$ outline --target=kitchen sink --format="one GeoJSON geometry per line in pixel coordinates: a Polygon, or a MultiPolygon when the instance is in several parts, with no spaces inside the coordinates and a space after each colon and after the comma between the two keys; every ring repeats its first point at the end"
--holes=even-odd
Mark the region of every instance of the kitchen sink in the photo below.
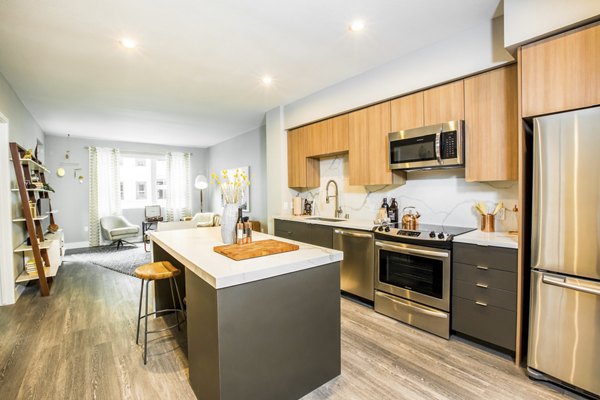
{"type": "Polygon", "coordinates": [[[343,219],[330,218],[322,217],[310,217],[305,219],[309,220],[313,220],[331,222],[337,222],[346,221],[343,219]]]}

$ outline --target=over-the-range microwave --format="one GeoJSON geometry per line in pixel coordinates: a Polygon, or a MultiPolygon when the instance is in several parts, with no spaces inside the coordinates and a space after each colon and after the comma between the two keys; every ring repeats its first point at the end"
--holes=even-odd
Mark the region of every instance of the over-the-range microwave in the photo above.
{"type": "Polygon", "coordinates": [[[388,150],[390,170],[417,170],[464,167],[464,121],[459,120],[390,133],[388,150]]]}

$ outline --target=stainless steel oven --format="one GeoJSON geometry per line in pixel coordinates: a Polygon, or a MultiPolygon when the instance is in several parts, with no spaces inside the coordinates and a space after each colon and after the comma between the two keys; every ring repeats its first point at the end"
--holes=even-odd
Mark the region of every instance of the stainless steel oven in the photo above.
{"type": "Polygon", "coordinates": [[[376,240],[375,245],[375,259],[376,263],[375,282],[375,310],[399,320],[418,327],[445,338],[449,338],[450,328],[451,249],[428,247],[413,244],[376,240]]]}

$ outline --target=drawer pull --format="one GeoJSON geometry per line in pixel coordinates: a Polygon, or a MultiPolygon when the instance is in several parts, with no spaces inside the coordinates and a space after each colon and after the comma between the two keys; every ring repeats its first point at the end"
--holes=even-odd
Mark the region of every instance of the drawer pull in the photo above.
{"type": "Polygon", "coordinates": [[[477,265],[476,268],[482,270],[488,270],[488,267],[484,266],[477,265]]]}
{"type": "Polygon", "coordinates": [[[487,307],[487,303],[486,303],[479,301],[475,301],[475,305],[476,304],[483,307],[487,307]]]}
{"type": "Polygon", "coordinates": [[[476,285],[477,287],[487,289],[488,287],[488,285],[487,284],[477,283],[476,285]]]}

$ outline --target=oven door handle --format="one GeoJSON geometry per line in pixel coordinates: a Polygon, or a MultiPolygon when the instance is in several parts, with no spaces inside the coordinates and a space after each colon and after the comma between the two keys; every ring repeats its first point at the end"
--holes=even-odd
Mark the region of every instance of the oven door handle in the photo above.
{"type": "Polygon", "coordinates": [[[391,251],[413,255],[418,255],[434,257],[439,258],[448,258],[449,256],[448,252],[443,252],[428,250],[409,248],[397,246],[377,241],[375,242],[376,246],[382,249],[391,251]]]}
{"type": "Polygon", "coordinates": [[[413,304],[407,301],[407,302],[397,300],[396,298],[387,294],[379,292],[377,294],[384,297],[394,303],[396,303],[409,308],[414,311],[418,313],[439,318],[443,318],[448,319],[448,314],[440,311],[436,311],[413,304]]]}

